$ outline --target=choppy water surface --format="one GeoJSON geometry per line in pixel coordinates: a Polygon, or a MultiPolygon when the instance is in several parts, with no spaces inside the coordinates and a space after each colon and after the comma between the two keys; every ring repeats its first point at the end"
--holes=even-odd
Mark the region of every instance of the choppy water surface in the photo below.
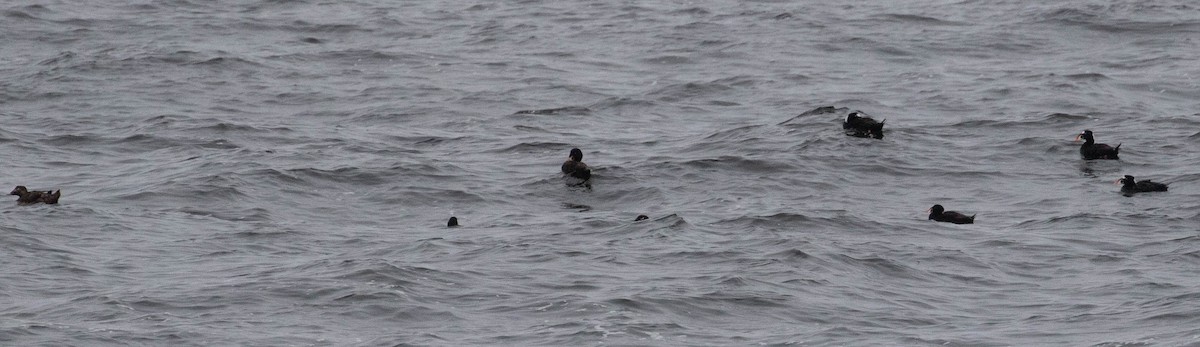
{"type": "Polygon", "coordinates": [[[1200,345],[1200,77],[1200,7],[1190,1],[936,1],[823,3],[698,1],[630,2],[558,1],[161,1],[93,2],[52,0],[0,5],[0,147],[4,157],[3,183],[63,191],[61,205],[0,206],[0,343],[13,346],[194,345],[398,346],[403,345],[732,345],[1167,346],[1200,345]],[[852,109],[888,121],[883,140],[845,137],[839,122],[852,109]],[[1101,143],[1122,144],[1121,160],[1084,162],[1071,138],[1088,128],[1101,143]],[[565,186],[557,169],[573,146],[595,170],[591,189],[565,186]],[[1169,192],[1123,197],[1112,181],[1125,174],[1172,184],[1169,192]],[[924,211],[935,203],[978,216],[974,226],[929,222],[924,211]],[[461,219],[461,228],[444,227],[450,215],[461,219]]]}

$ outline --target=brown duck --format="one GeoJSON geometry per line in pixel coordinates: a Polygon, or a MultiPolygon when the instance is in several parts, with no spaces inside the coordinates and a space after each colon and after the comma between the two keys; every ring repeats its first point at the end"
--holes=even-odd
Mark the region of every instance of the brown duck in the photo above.
{"type": "Polygon", "coordinates": [[[61,190],[53,191],[30,191],[24,186],[16,186],[10,195],[18,195],[17,203],[23,205],[40,203],[53,204],[57,204],[61,194],[61,190]]]}
{"type": "Polygon", "coordinates": [[[570,151],[568,160],[564,162],[561,168],[563,174],[582,180],[586,182],[591,178],[591,170],[587,165],[581,161],[583,155],[581,150],[577,148],[574,148],[570,151]]]}

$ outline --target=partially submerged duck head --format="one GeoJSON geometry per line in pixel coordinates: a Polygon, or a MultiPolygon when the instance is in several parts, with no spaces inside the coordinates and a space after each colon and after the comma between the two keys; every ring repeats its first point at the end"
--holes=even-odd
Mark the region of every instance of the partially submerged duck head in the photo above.
{"type": "Polygon", "coordinates": [[[849,113],[846,117],[843,124],[843,129],[846,130],[848,135],[859,137],[872,137],[878,139],[883,138],[883,127],[886,120],[882,121],[877,121],[872,118],[865,116],[862,112],[855,111],[849,113]]]}

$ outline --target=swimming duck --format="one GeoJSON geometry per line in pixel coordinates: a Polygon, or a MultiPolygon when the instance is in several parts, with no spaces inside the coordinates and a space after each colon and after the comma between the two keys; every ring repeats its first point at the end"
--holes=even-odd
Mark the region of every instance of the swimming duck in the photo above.
{"type": "Polygon", "coordinates": [[[936,204],[931,207],[928,219],[940,222],[948,222],[956,224],[973,224],[976,215],[967,216],[961,213],[953,211],[945,211],[943,206],[939,204],[936,204]]]}
{"type": "Polygon", "coordinates": [[[883,138],[883,127],[886,120],[877,122],[872,118],[866,116],[860,112],[856,111],[849,113],[846,117],[843,124],[843,129],[847,131],[847,135],[859,137],[872,137],[878,139],[883,138]]]}
{"type": "Polygon", "coordinates": [[[1149,180],[1135,181],[1135,177],[1130,175],[1126,175],[1115,183],[1122,183],[1121,192],[1128,195],[1141,192],[1146,192],[1167,191],[1168,187],[1166,184],[1154,182],[1149,180]]]}
{"type": "Polygon", "coordinates": [[[18,195],[17,203],[22,205],[39,203],[56,204],[61,196],[61,190],[55,191],[47,191],[43,192],[39,191],[30,191],[24,186],[16,186],[10,195],[18,195]]]}
{"type": "Polygon", "coordinates": [[[1119,159],[1118,154],[1121,144],[1119,144],[1115,147],[1112,147],[1106,144],[1095,143],[1092,131],[1090,130],[1085,130],[1078,135],[1075,140],[1078,141],[1081,139],[1085,141],[1080,148],[1080,152],[1084,160],[1103,159],[1119,159]]]}
{"type": "Polygon", "coordinates": [[[577,148],[573,148],[570,152],[568,160],[564,162],[561,168],[563,173],[572,177],[586,181],[590,179],[591,175],[591,171],[586,164],[581,161],[583,155],[581,150],[577,148]]]}

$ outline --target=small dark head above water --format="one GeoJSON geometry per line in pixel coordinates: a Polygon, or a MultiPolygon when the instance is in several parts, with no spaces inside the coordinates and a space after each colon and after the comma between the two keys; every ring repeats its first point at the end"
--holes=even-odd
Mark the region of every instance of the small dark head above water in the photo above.
{"type": "Polygon", "coordinates": [[[452,216],[448,221],[447,226],[450,227],[458,227],[459,225],[458,220],[457,218],[452,216]]]}
{"type": "Polygon", "coordinates": [[[1080,148],[1081,155],[1085,160],[1102,159],[1119,159],[1118,154],[1121,144],[1118,144],[1115,148],[1106,144],[1096,143],[1095,142],[1093,134],[1091,130],[1085,130],[1075,137],[1075,141],[1083,140],[1085,141],[1080,148]]]}
{"type": "Polygon", "coordinates": [[[953,211],[945,211],[943,206],[939,204],[936,204],[931,207],[928,219],[940,222],[947,222],[957,224],[973,224],[976,215],[967,216],[961,213],[953,211]]]}
{"type": "Polygon", "coordinates": [[[24,186],[16,186],[10,195],[18,195],[17,203],[22,205],[39,203],[56,204],[61,196],[61,190],[55,191],[30,191],[24,186]]]}
{"type": "Polygon", "coordinates": [[[583,152],[577,148],[573,148],[570,152],[568,160],[564,162],[561,168],[563,173],[563,174],[586,181],[591,178],[591,171],[586,164],[582,162],[583,152]]]}
{"type": "Polygon", "coordinates": [[[635,221],[640,221],[649,219],[650,218],[646,215],[642,214],[643,215],[638,215],[635,219],[635,221]]]}
{"type": "Polygon", "coordinates": [[[1143,192],[1150,192],[1167,191],[1168,187],[1166,184],[1154,182],[1149,180],[1139,181],[1141,182],[1135,181],[1135,177],[1130,175],[1126,175],[1115,183],[1122,183],[1121,192],[1127,195],[1143,192]]]}
{"type": "Polygon", "coordinates": [[[882,121],[877,121],[872,118],[866,116],[860,112],[856,111],[848,113],[843,123],[843,129],[846,131],[847,135],[859,137],[872,137],[878,139],[882,139],[883,135],[883,127],[886,120],[882,121]]]}

